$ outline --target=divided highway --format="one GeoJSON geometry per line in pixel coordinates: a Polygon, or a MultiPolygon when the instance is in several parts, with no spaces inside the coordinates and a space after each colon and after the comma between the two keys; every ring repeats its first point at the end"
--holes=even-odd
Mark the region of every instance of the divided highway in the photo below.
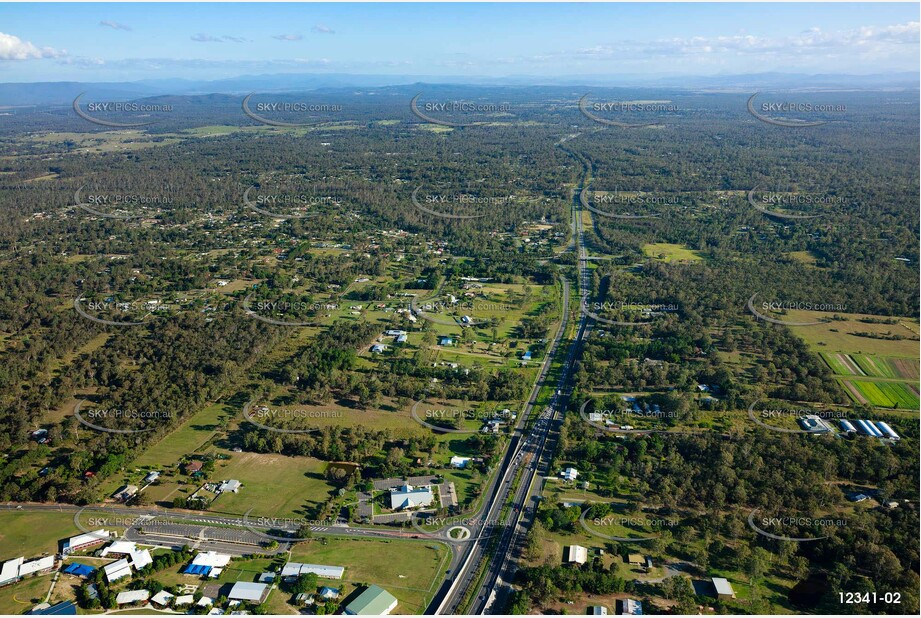
{"type": "MultiPolygon", "coordinates": [[[[541,372],[513,435],[495,482],[489,489],[488,498],[483,510],[487,522],[498,522],[504,508],[508,507],[505,525],[496,526],[498,540],[494,535],[468,543],[461,556],[460,565],[449,572],[447,580],[427,612],[437,614],[456,614],[462,611],[473,614],[503,613],[510,592],[521,548],[536,514],[544,477],[554,472],[550,469],[562,420],[562,412],[567,408],[571,391],[571,372],[583,340],[592,328],[587,315],[581,311],[576,336],[570,343],[556,386],[556,393],[524,437],[523,432],[569,323],[570,305],[570,282],[564,278],[563,319],[541,372]],[[471,586],[476,586],[468,608],[461,607],[471,586]],[[521,475],[512,496],[512,482],[520,471],[521,475]],[[484,574],[480,569],[483,559],[488,561],[484,574]]],[[[587,264],[580,195],[591,178],[587,162],[565,148],[566,152],[580,160],[585,167],[582,185],[574,190],[572,198],[572,249],[577,250],[579,279],[579,308],[587,304],[591,276],[587,264]]],[[[560,141],[561,145],[575,135],[560,141]]]]}

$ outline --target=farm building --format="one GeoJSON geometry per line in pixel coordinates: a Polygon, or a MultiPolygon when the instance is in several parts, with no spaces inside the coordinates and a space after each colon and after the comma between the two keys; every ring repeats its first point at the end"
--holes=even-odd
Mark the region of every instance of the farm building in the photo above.
{"type": "Polygon", "coordinates": [[[575,481],[578,476],[578,470],[574,468],[570,467],[562,471],[561,475],[564,480],[571,481],[575,481]]]}
{"type": "Polygon", "coordinates": [[[865,435],[876,437],[881,437],[882,433],[877,429],[873,423],[867,420],[858,420],[856,421],[859,431],[865,435]]]}
{"type": "Polygon", "coordinates": [[[153,563],[153,559],[148,549],[134,551],[130,555],[131,565],[135,570],[139,570],[153,563]]]}
{"type": "Polygon", "coordinates": [[[448,337],[442,337],[439,341],[439,345],[444,346],[449,346],[453,345],[453,342],[452,338],[448,337]]]}
{"type": "Polygon", "coordinates": [[[452,456],[450,463],[451,467],[459,469],[465,469],[470,460],[470,457],[452,456]]]}
{"type": "Polygon", "coordinates": [[[876,425],[882,432],[885,436],[893,440],[900,440],[900,436],[892,429],[892,427],[885,422],[877,421],[876,425]]]}
{"type": "Polygon", "coordinates": [[[19,578],[29,575],[48,571],[54,568],[55,564],[55,556],[52,555],[22,563],[19,568],[19,578]]]}
{"type": "Polygon", "coordinates": [[[323,586],[319,592],[319,596],[324,599],[330,600],[334,600],[338,598],[340,594],[340,590],[334,588],[323,586]]]}
{"type": "Polygon", "coordinates": [[[856,433],[857,431],[853,424],[849,421],[845,419],[840,419],[839,424],[842,430],[847,433],[856,433]]]}
{"type": "Polygon", "coordinates": [[[160,473],[159,471],[153,471],[144,477],[144,483],[152,483],[158,480],[160,473]]]}
{"type": "Polygon", "coordinates": [[[389,615],[391,611],[397,607],[398,602],[395,597],[381,587],[372,585],[367,588],[357,597],[345,607],[344,613],[347,615],[389,615]]]}
{"type": "Polygon", "coordinates": [[[13,583],[26,576],[38,573],[46,572],[54,568],[56,560],[54,555],[27,561],[21,557],[4,562],[0,568],[0,586],[13,583]]]}
{"type": "Polygon", "coordinates": [[[643,566],[645,563],[644,555],[636,553],[632,553],[628,555],[628,563],[632,566],[643,566]]]}
{"type": "Polygon", "coordinates": [[[831,431],[831,427],[822,419],[816,415],[806,415],[798,419],[798,422],[803,430],[814,433],[826,433],[831,431]]]}
{"type": "Polygon", "coordinates": [[[4,562],[0,570],[0,586],[12,583],[18,580],[19,574],[19,568],[22,564],[24,559],[21,557],[4,562]]]}
{"type": "Polygon", "coordinates": [[[608,615],[608,611],[607,607],[603,606],[587,606],[587,615],[608,615]]]}

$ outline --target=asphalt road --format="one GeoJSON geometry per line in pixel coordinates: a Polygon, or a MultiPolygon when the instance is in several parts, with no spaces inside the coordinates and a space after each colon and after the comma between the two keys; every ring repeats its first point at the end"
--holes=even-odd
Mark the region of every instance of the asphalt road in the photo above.
{"type": "MultiPolygon", "coordinates": [[[[584,242],[581,199],[582,187],[575,189],[573,197],[573,238],[578,252],[580,319],[576,337],[571,341],[566,360],[563,366],[557,386],[558,395],[535,427],[538,442],[536,458],[524,472],[513,503],[519,518],[515,525],[503,530],[504,535],[494,554],[495,558],[484,580],[471,609],[474,614],[502,614],[506,608],[518,565],[518,560],[524,548],[528,531],[533,524],[543,486],[542,477],[553,475],[550,465],[555,454],[563,412],[567,409],[571,392],[572,369],[581,349],[581,343],[590,332],[592,324],[588,316],[580,309],[587,303],[590,286],[590,272],[587,266],[587,253],[584,242]]],[[[589,171],[586,166],[582,185],[590,182],[589,171]]]]}
{"type": "MultiPolygon", "coordinates": [[[[566,409],[571,392],[569,386],[571,371],[582,341],[591,329],[591,323],[581,310],[577,335],[570,344],[552,402],[525,435],[521,433],[536,403],[536,398],[549,373],[551,362],[556,356],[569,323],[570,283],[564,278],[563,320],[554,340],[552,347],[510,443],[495,482],[489,489],[489,498],[481,511],[486,513],[486,521],[496,521],[503,508],[509,501],[512,480],[524,464],[522,475],[510,505],[511,525],[497,527],[499,537],[497,541],[491,536],[479,542],[471,542],[459,551],[448,578],[426,613],[435,614],[457,614],[469,587],[478,585],[468,613],[479,614],[503,611],[517,565],[515,557],[533,522],[542,485],[540,478],[553,472],[550,468],[562,419],[561,411],[566,409]],[[484,559],[489,561],[485,575],[477,585],[474,580],[484,559]]],[[[590,281],[582,222],[581,191],[579,186],[573,196],[572,241],[569,248],[578,251],[580,309],[587,300],[590,281]]],[[[590,181],[587,165],[582,185],[590,181]]],[[[561,140],[560,145],[572,137],[561,140]]]]}

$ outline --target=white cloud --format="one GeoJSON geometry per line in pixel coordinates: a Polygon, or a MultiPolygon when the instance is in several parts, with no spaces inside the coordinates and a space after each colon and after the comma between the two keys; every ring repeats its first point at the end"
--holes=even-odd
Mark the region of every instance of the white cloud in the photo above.
{"type": "Polygon", "coordinates": [[[191,36],[191,40],[195,42],[206,43],[221,43],[226,42],[243,43],[248,41],[245,38],[232,36],[229,35],[215,36],[203,33],[199,33],[191,36]]]}
{"type": "Polygon", "coordinates": [[[49,58],[59,58],[67,55],[66,50],[58,50],[48,47],[38,47],[28,41],[24,41],[13,35],[0,32],[0,60],[23,60],[49,58]]]}
{"type": "Polygon", "coordinates": [[[299,41],[303,39],[303,36],[299,34],[281,34],[279,35],[274,35],[273,38],[278,40],[285,41],[299,41]]]}
{"type": "Polygon", "coordinates": [[[323,34],[335,34],[335,31],[331,28],[327,26],[321,24],[317,24],[312,28],[313,32],[323,34]]]}
{"type": "Polygon", "coordinates": [[[99,26],[108,27],[116,30],[131,31],[132,29],[130,26],[117,22],[109,20],[104,20],[99,22],[99,26]]]}

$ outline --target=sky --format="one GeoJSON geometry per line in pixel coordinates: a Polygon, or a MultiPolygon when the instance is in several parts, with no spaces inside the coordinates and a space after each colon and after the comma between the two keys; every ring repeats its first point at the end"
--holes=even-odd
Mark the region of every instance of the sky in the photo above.
{"type": "Polygon", "coordinates": [[[712,75],[770,72],[861,74],[919,70],[919,7],[918,3],[684,4],[277,4],[7,3],[0,4],[0,82],[72,81],[126,81],[169,78],[210,79],[269,73],[346,73],[457,76],[712,75]]]}

